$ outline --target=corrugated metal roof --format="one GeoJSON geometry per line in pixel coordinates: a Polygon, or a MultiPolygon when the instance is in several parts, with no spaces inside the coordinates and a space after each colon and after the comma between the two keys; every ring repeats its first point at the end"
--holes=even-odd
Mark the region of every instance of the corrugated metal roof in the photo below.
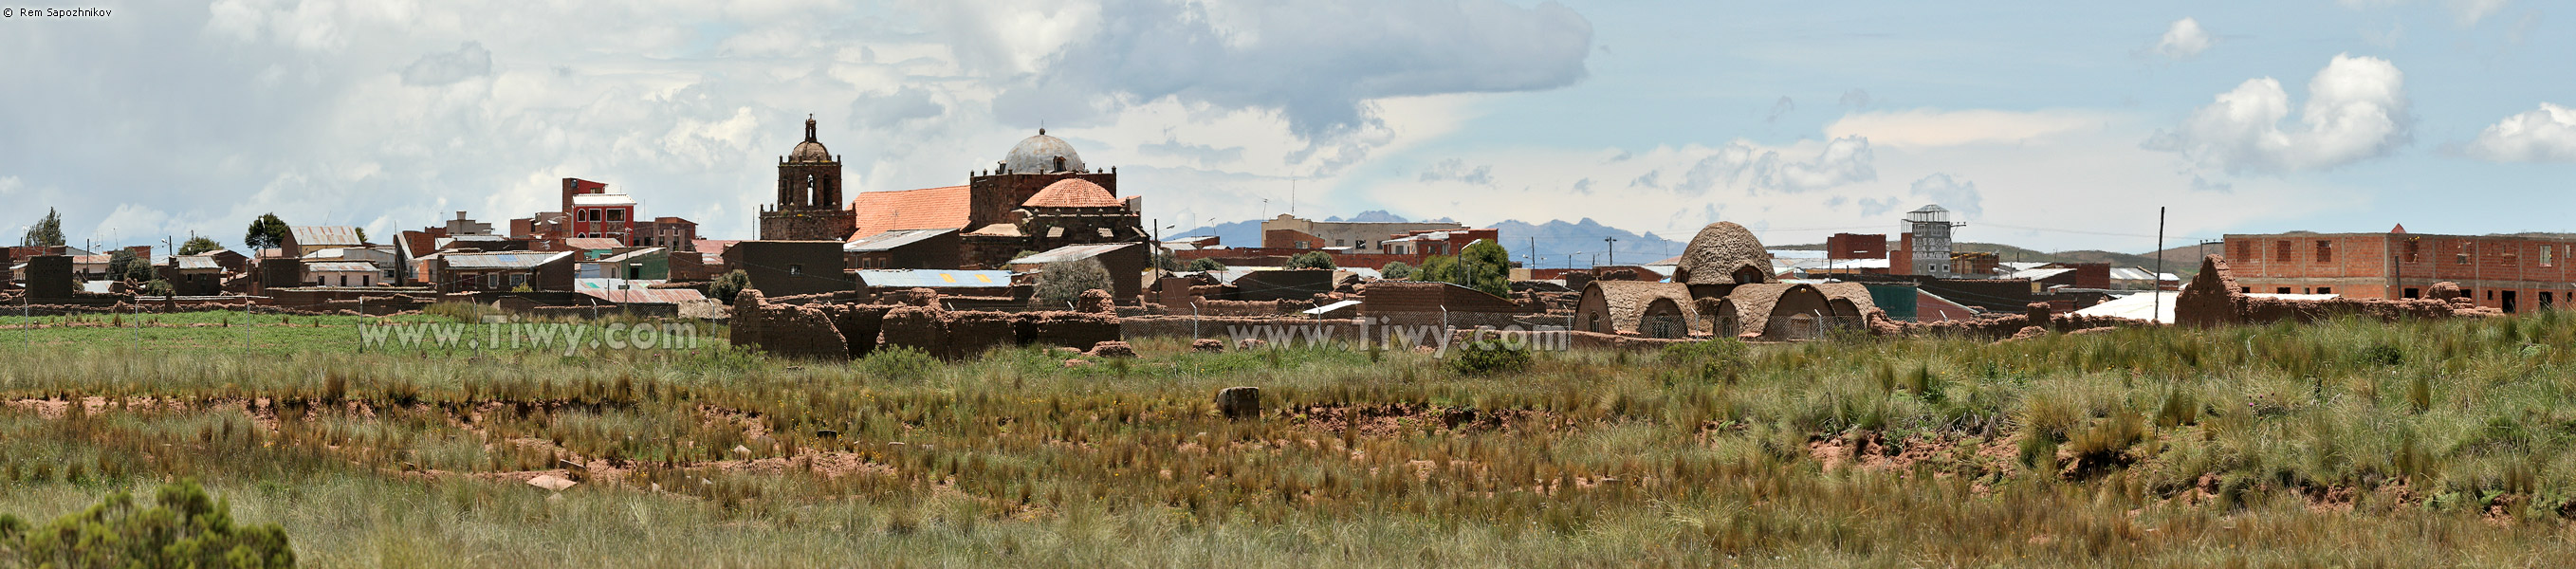
{"type": "Polygon", "coordinates": [[[213,257],[199,256],[190,255],[173,257],[178,270],[219,270],[222,268],[213,257]]]}
{"type": "Polygon", "coordinates": [[[290,232],[297,246],[305,248],[332,246],[353,246],[363,244],[357,233],[357,228],[349,226],[290,226],[290,232]]]}
{"type": "Polygon", "coordinates": [[[1107,244],[1075,245],[1062,247],[1011,261],[1012,265],[1036,265],[1093,258],[1099,255],[1140,244],[1134,243],[1109,243],[1107,244]]]}
{"type": "Polygon", "coordinates": [[[445,260],[448,267],[454,269],[520,269],[533,268],[571,257],[575,252],[566,251],[549,253],[543,252],[456,253],[442,253],[437,256],[445,260]]]}
{"type": "Polygon", "coordinates": [[[623,194],[575,194],[573,198],[573,204],[577,206],[610,206],[635,205],[636,203],[630,196],[623,194]]]}
{"type": "Polygon", "coordinates": [[[563,240],[566,246],[576,249],[593,250],[604,250],[625,247],[624,243],[615,239],[603,238],[568,238],[563,240]]]}
{"type": "Polygon", "coordinates": [[[1008,288],[1011,284],[1012,272],[997,270],[865,270],[855,271],[862,287],[877,288],[1008,288]]]}
{"type": "MultiPolygon", "coordinates": [[[[2152,277],[2150,271],[2133,267],[2115,267],[2110,269],[2110,278],[2114,280],[2147,280],[2152,277]]],[[[2155,273],[2154,276],[2161,276],[2159,280],[2170,281],[2180,281],[2179,277],[2171,273],[2155,273]]]]}
{"type": "Polygon", "coordinates": [[[646,288],[624,289],[598,289],[582,288],[577,290],[583,294],[618,304],[674,304],[705,299],[706,297],[698,290],[686,288],[653,289],[646,288]]]}
{"type": "Polygon", "coordinates": [[[864,237],[845,244],[844,252],[880,252],[915,243],[934,237],[956,231],[955,229],[914,229],[912,230],[891,230],[864,237]]]}
{"type": "Polygon", "coordinates": [[[2054,268],[2052,269],[2032,269],[2014,272],[2006,276],[2006,278],[2037,281],[2074,271],[2076,269],[2066,268],[2054,268]]]}
{"type": "Polygon", "coordinates": [[[646,248],[602,258],[597,262],[606,263],[617,263],[635,260],[666,253],[666,249],[659,247],[646,248]]]}
{"type": "Polygon", "coordinates": [[[371,263],[361,262],[318,262],[314,263],[306,263],[306,271],[311,272],[379,272],[378,268],[371,263]]]}

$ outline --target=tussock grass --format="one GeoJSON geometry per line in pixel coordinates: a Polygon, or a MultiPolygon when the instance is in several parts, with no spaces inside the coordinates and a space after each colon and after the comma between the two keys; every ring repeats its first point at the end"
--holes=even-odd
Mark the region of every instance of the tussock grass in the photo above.
{"type": "Polygon", "coordinates": [[[1990,344],[1957,339],[1698,346],[1667,354],[1535,353],[1524,370],[1463,375],[1430,354],[1327,345],[1193,354],[1183,340],[1138,341],[1145,358],[1067,367],[1062,351],[1006,348],[953,364],[898,350],[847,363],[779,362],[727,349],[626,353],[360,353],[323,346],[244,352],[189,347],[224,328],[185,328],[135,344],[78,340],[89,328],[0,331],[0,476],[0,510],[39,520],[91,503],[102,493],[191,476],[232,502],[236,519],[284,524],[303,559],[322,565],[844,565],[861,558],[927,565],[2095,565],[2535,565],[2567,558],[2576,501],[2574,319],[2549,312],[2504,320],[2127,331],[1990,344]],[[1264,388],[1265,416],[1240,422],[1219,416],[1210,395],[1237,384],[1264,388]],[[516,482],[541,471],[585,481],[558,496],[516,482]]]}

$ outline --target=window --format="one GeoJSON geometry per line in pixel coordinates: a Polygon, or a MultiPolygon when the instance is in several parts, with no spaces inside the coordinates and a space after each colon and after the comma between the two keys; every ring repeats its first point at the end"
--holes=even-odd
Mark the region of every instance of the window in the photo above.
{"type": "Polygon", "coordinates": [[[2252,289],[2249,287],[2240,287],[2240,292],[2250,294],[2252,289]]]}
{"type": "Polygon", "coordinates": [[[2414,299],[2421,298],[2419,288],[2409,287],[2403,289],[2402,298],[2409,299],[2414,299]]]}
{"type": "Polygon", "coordinates": [[[2241,261],[2256,261],[2252,242],[2240,240],[2230,243],[2233,247],[2233,251],[2230,257],[2241,261]]]}
{"type": "Polygon", "coordinates": [[[527,274],[511,274],[509,277],[509,285],[514,288],[525,285],[527,280],[527,274]]]}
{"type": "Polygon", "coordinates": [[[2420,249],[2420,242],[2413,238],[2409,238],[2403,245],[2403,260],[2410,263],[2418,261],[2420,249]]]}
{"type": "Polygon", "coordinates": [[[2316,294],[2332,294],[2332,290],[2331,287],[2318,287],[2314,290],[2316,294]]]}
{"type": "Polygon", "coordinates": [[[349,286],[349,279],[348,275],[339,275],[339,286],[345,287],[349,286]]]}
{"type": "Polygon", "coordinates": [[[790,276],[803,276],[802,265],[800,264],[790,264],[788,267],[788,272],[790,276]]]}
{"type": "Polygon", "coordinates": [[[2332,255],[2331,241],[2327,240],[2317,240],[2315,243],[2316,250],[2315,251],[2316,262],[2321,263],[2325,263],[2332,262],[2333,253],[2332,255]]]}
{"type": "MultiPolygon", "coordinates": [[[[2539,265],[2545,267],[2553,266],[2554,260],[2554,245],[2543,244],[2540,249],[2539,265]]],[[[2546,303],[2544,298],[2544,305],[2546,303]]]]}
{"type": "Polygon", "coordinates": [[[2276,294],[2291,294],[2291,287],[2277,287],[2276,294]]]}
{"type": "Polygon", "coordinates": [[[2456,263],[2460,265],[2467,265],[2471,264],[2471,258],[2474,248],[2474,244],[2463,243],[2455,257],[2456,263]]]}
{"type": "Polygon", "coordinates": [[[2275,262],[2284,263],[2288,263],[2292,261],[2292,246],[2290,241],[2284,240],[2276,241],[2275,262]]]}
{"type": "Polygon", "coordinates": [[[1346,240],[1342,239],[1336,239],[1335,242],[1336,246],[1338,247],[1347,245],[1346,240]]]}
{"type": "Polygon", "coordinates": [[[625,211],[618,209],[606,210],[607,217],[607,221],[614,222],[623,222],[625,219],[625,211]]]}

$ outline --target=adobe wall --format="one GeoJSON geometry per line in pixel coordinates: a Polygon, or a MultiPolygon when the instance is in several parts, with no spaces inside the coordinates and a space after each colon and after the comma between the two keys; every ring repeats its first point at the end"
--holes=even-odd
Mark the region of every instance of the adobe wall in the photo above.
{"type": "Polygon", "coordinates": [[[28,258],[26,281],[27,298],[39,300],[72,298],[76,289],[72,258],[64,255],[41,255],[28,258]]]}
{"type": "Polygon", "coordinates": [[[2411,318],[2481,317],[2502,315],[2501,309],[2476,306],[2471,299],[2459,297],[2459,285],[2447,282],[2434,283],[2431,291],[2434,298],[2392,299],[2342,297],[2320,300],[2302,300],[2247,296],[2233,277],[2228,261],[2220,255],[2210,255],[2204,258],[2200,273],[2176,295],[2176,324],[2203,328],[2239,324],[2264,324],[2286,321],[2306,323],[2343,316],[2354,316],[2389,321],[2411,318]]]}
{"type": "Polygon", "coordinates": [[[775,355],[792,358],[841,359],[849,357],[852,351],[829,316],[823,311],[813,307],[765,303],[759,290],[745,290],[737,297],[730,323],[730,344],[739,347],[754,347],[775,355]]]}

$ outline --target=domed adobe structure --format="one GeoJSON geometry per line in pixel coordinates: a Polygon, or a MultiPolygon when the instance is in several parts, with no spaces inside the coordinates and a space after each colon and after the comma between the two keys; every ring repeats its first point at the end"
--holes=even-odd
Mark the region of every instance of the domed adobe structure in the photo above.
{"type": "Polygon", "coordinates": [[[1086,166],[1074,148],[1066,141],[1047,135],[1042,128],[1037,135],[1025,139],[1016,145],[1003,160],[1004,173],[1020,174],[1049,173],[1061,171],[1084,171],[1086,166]]]}
{"type": "Polygon", "coordinates": [[[1053,183],[1043,188],[1024,203],[1025,207],[1060,208],[1085,208],[1122,207],[1122,203],[1101,186],[1095,183],[1077,178],[1067,178],[1053,183]]]}
{"type": "Polygon", "coordinates": [[[1688,284],[1747,284],[1777,282],[1772,258],[1753,234],[1741,225],[1730,222],[1717,222],[1704,227],[1686,246],[1673,281],[1688,284]]]}
{"type": "Polygon", "coordinates": [[[832,162],[832,158],[826,147],[817,140],[816,121],[810,115],[805,124],[805,139],[794,147],[787,159],[791,162],[832,162]]]}

